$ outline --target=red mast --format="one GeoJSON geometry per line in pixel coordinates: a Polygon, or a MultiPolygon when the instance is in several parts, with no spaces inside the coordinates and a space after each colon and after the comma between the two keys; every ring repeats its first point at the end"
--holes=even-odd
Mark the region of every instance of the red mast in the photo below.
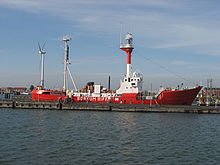
{"type": "Polygon", "coordinates": [[[126,38],[126,45],[123,47],[121,44],[120,49],[126,52],[127,54],[127,76],[126,74],[127,78],[129,78],[131,77],[132,70],[131,63],[131,58],[132,52],[134,48],[133,49],[132,44],[133,38],[131,33],[127,33],[125,40],[126,38]]]}

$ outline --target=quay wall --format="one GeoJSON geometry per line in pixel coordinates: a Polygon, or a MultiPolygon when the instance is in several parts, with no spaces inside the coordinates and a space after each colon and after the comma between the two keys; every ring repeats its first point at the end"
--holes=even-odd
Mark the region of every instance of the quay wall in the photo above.
{"type": "Polygon", "coordinates": [[[155,105],[133,104],[124,104],[102,103],[70,103],[48,102],[26,101],[4,100],[0,100],[0,108],[5,108],[26,109],[39,109],[60,110],[76,110],[97,111],[107,111],[128,112],[152,112],[173,113],[203,113],[216,114],[220,114],[220,107],[210,106],[191,106],[159,105],[155,105]]]}

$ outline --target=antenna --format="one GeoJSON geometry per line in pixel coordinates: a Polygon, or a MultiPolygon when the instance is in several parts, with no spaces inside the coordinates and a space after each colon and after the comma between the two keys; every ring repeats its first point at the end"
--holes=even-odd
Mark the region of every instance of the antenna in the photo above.
{"type": "Polygon", "coordinates": [[[128,32],[131,33],[132,33],[132,28],[131,21],[128,28],[128,32]]]}
{"type": "Polygon", "coordinates": [[[120,48],[124,47],[123,46],[122,38],[123,32],[123,22],[120,22],[120,48]]]}
{"type": "Polygon", "coordinates": [[[42,87],[43,89],[44,87],[44,56],[46,53],[46,51],[44,51],[44,47],[46,43],[43,44],[42,49],[39,43],[38,41],[39,53],[41,56],[41,69],[40,80],[40,84],[42,87]]]}

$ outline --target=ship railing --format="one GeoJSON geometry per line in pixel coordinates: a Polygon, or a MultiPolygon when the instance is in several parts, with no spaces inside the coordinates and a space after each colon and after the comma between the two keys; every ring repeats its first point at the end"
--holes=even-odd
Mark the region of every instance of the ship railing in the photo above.
{"type": "Polygon", "coordinates": [[[137,96],[137,100],[153,100],[157,98],[158,97],[152,96],[137,96]]]}

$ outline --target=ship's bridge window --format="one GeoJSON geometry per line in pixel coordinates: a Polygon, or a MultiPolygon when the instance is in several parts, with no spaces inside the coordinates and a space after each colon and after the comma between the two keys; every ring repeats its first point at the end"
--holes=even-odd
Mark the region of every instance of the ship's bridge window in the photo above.
{"type": "Polygon", "coordinates": [[[52,95],[60,95],[64,96],[66,94],[64,93],[49,93],[52,95]]]}
{"type": "Polygon", "coordinates": [[[50,92],[44,92],[41,94],[50,94],[50,92]]]}

